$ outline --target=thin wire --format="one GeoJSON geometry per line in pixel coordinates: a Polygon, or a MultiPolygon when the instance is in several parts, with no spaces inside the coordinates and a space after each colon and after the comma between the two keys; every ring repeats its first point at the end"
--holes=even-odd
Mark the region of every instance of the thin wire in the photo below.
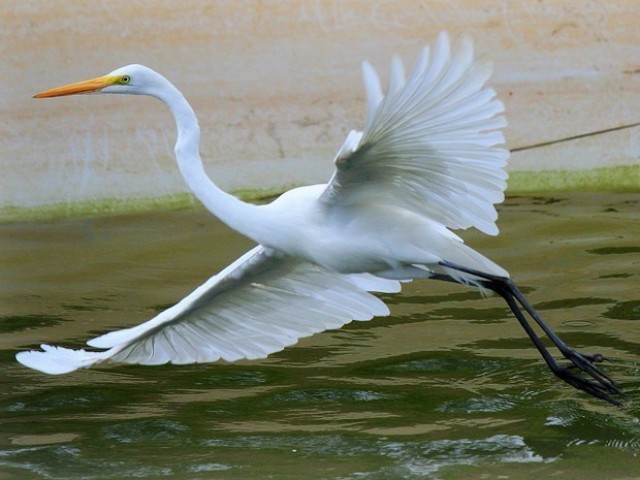
{"type": "Polygon", "coordinates": [[[640,126],[640,122],[636,122],[631,124],[619,126],[587,133],[572,136],[554,140],[539,143],[510,149],[511,153],[515,152],[533,149],[536,148],[544,147],[564,142],[571,141],[583,138],[612,132],[635,127],[640,126]]]}

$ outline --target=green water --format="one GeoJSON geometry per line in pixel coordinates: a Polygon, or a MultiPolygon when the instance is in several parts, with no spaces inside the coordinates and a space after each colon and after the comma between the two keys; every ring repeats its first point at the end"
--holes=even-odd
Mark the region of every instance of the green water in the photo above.
{"type": "Polygon", "coordinates": [[[626,408],[618,409],[574,390],[552,377],[500,298],[485,298],[464,287],[429,281],[411,283],[401,294],[385,296],[393,315],[317,335],[263,361],[189,366],[117,366],[52,377],[27,370],[14,361],[15,352],[43,341],[75,347],[99,333],[141,322],[172,303],[252,246],[201,211],[194,210],[49,223],[0,225],[0,479],[111,479],[134,478],[225,479],[513,479],[640,479],[640,196],[636,194],[564,194],[556,198],[512,197],[500,209],[502,234],[496,238],[466,232],[467,242],[506,267],[542,315],[568,343],[586,352],[601,353],[614,360],[605,367],[626,393],[626,408]]]}

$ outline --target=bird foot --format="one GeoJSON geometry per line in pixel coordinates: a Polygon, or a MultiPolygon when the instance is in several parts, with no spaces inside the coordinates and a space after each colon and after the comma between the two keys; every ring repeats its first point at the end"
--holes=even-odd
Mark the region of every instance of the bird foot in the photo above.
{"type": "Polygon", "coordinates": [[[621,390],[617,387],[612,379],[594,364],[607,361],[607,358],[599,354],[582,354],[574,350],[568,348],[564,348],[561,353],[570,363],[563,365],[557,364],[551,368],[555,375],[576,388],[584,391],[618,406],[623,405],[620,401],[612,396],[614,395],[622,395],[621,390]]]}

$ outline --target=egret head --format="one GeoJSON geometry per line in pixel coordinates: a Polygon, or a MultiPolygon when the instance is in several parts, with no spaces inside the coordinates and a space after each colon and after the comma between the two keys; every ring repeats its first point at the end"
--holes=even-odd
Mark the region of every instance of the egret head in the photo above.
{"type": "Polygon", "coordinates": [[[134,64],[119,68],[106,75],[88,80],[70,84],[48,90],[34,95],[34,98],[46,98],[82,94],[106,93],[119,94],[140,94],[153,95],[154,91],[162,77],[151,69],[141,65],[134,64]]]}

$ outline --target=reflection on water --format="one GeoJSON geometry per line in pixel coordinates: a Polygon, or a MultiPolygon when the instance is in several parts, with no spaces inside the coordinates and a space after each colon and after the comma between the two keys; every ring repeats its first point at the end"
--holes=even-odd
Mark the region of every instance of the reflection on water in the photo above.
{"type": "Polygon", "coordinates": [[[0,478],[18,479],[181,478],[189,479],[304,478],[332,479],[467,478],[605,478],[633,478],[640,475],[640,361],[640,236],[637,231],[640,202],[635,195],[575,195],[553,198],[512,197],[501,209],[501,237],[490,238],[466,231],[468,242],[509,269],[528,297],[567,342],[588,352],[599,352],[613,360],[605,366],[627,393],[627,407],[618,410],[554,380],[500,298],[485,298],[460,286],[427,282],[410,283],[400,295],[385,295],[394,316],[316,335],[262,362],[157,367],[115,366],[51,378],[28,370],[14,362],[15,352],[43,341],[77,347],[94,335],[142,321],[179,298],[250,247],[250,243],[222,227],[201,210],[41,224],[3,225],[0,240],[3,269],[0,294],[0,478]]]}

